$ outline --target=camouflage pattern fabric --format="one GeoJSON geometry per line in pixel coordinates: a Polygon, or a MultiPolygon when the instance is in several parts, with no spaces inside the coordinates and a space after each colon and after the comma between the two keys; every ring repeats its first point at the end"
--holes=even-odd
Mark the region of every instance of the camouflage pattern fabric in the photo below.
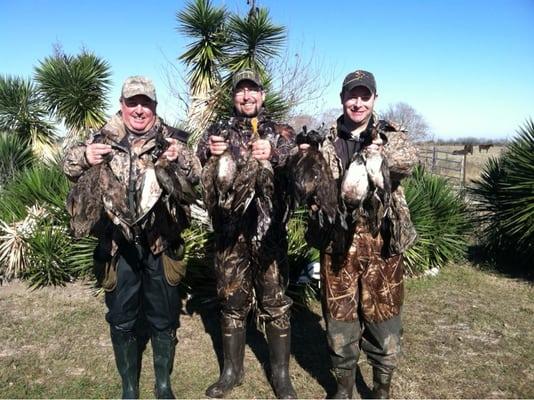
{"type": "Polygon", "coordinates": [[[403,271],[402,255],[397,255],[386,258],[382,257],[383,241],[380,235],[374,238],[365,224],[360,221],[356,225],[352,242],[346,254],[331,254],[323,252],[321,256],[321,277],[323,284],[323,300],[326,312],[331,319],[345,321],[356,321],[359,317],[359,312],[366,321],[381,322],[399,314],[404,299],[403,284],[403,271]]]}
{"type": "MultiPolygon", "coordinates": [[[[120,238],[132,241],[136,235],[134,230],[141,231],[152,252],[158,254],[168,247],[174,245],[179,239],[179,234],[188,224],[189,208],[184,204],[179,204],[169,200],[158,181],[156,174],[158,162],[153,155],[158,135],[179,139],[180,153],[171,170],[184,177],[191,184],[196,184],[199,179],[201,166],[197,158],[186,146],[187,134],[166,125],[158,118],[153,128],[143,135],[128,134],[118,112],[101,130],[90,136],[86,143],[78,143],[66,150],[63,162],[64,173],[74,182],[97,167],[101,173],[91,173],[98,177],[93,187],[98,186],[100,190],[94,192],[101,194],[103,207],[106,216],[116,228],[110,235],[116,243],[112,248],[115,252],[120,238]],[[95,141],[112,145],[112,152],[106,163],[105,167],[89,166],[85,157],[85,147],[95,141]]],[[[83,196],[79,196],[77,202],[83,206],[83,196]]],[[[93,189],[89,187],[78,191],[84,193],[93,189]]],[[[96,231],[95,236],[101,236],[96,231]]],[[[82,180],[84,186],[88,184],[82,180]]]]}
{"type": "MultiPolygon", "coordinates": [[[[227,120],[219,121],[208,128],[201,138],[197,148],[197,155],[205,169],[211,168],[208,138],[212,135],[243,138],[242,146],[249,146],[256,130],[260,138],[268,140],[271,144],[272,152],[270,162],[274,176],[274,191],[272,195],[272,210],[269,216],[271,221],[267,230],[261,240],[257,240],[257,228],[262,222],[256,207],[248,207],[244,215],[234,216],[212,210],[210,214],[216,235],[216,266],[218,295],[222,303],[223,329],[244,326],[247,315],[256,302],[260,320],[272,323],[283,329],[289,327],[289,311],[292,301],[285,293],[288,269],[287,258],[287,243],[285,227],[293,207],[293,201],[289,193],[286,166],[291,149],[295,146],[295,132],[290,126],[273,122],[262,111],[257,118],[257,129],[253,127],[252,119],[234,116],[227,120]],[[232,129],[236,134],[228,134],[232,129]]],[[[211,200],[209,204],[216,204],[216,200],[211,200]]]]}
{"type": "Polygon", "coordinates": [[[280,329],[289,328],[289,310],[293,302],[285,293],[288,281],[287,244],[285,234],[279,234],[277,238],[271,237],[265,240],[260,249],[253,245],[242,235],[231,245],[225,247],[216,253],[216,266],[217,293],[222,305],[222,329],[244,327],[246,323],[246,318],[253,305],[256,304],[259,320],[266,323],[273,323],[280,329]]]}

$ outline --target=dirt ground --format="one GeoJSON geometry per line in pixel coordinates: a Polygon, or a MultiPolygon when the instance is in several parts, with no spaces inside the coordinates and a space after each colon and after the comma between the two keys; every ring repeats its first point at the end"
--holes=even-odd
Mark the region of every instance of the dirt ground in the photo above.
{"type": "MultiPolygon", "coordinates": [[[[396,398],[534,398],[534,291],[531,284],[480,270],[468,265],[446,267],[436,278],[412,279],[408,282],[403,317],[404,326],[402,358],[392,384],[392,395],[396,398]]],[[[107,326],[104,320],[105,308],[102,297],[94,297],[88,285],[76,283],[64,287],[29,291],[21,282],[0,286],[0,398],[106,398],[120,396],[120,385],[114,362],[107,326]]],[[[193,299],[184,299],[173,378],[174,392],[180,398],[204,398],[204,389],[218,377],[221,353],[217,310],[213,304],[203,304],[193,299]]],[[[296,390],[301,398],[323,398],[335,392],[335,382],[331,373],[319,303],[314,303],[311,310],[294,309],[293,318],[291,372],[296,390]]],[[[262,333],[251,323],[248,332],[245,360],[246,376],[243,384],[231,393],[231,398],[270,398],[274,396],[265,373],[268,362],[268,351],[262,333]]],[[[153,375],[150,345],[145,354],[141,383],[141,396],[152,397],[153,375]]],[[[369,395],[370,369],[363,356],[360,362],[361,374],[358,380],[358,391],[363,398],[369,395]]]]}

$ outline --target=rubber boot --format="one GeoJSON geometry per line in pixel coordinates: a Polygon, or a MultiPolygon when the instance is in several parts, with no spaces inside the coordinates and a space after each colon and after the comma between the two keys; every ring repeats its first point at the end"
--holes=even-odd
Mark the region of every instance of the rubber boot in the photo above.
{"type": "Polygon", "coordinates": [[[111,337],[117,368],[121,377],[122,383],[122,399],[137,399],[139,395],[138,362],[138,346],[137,339],[134,333],[126,332],[122,332],[116,329],[111,328],[111,337]]]}
{"type": "Polygon", "coordinates": [[[140,378],[142,367],[142,359],[145,349],[146,351],[147,344],[150,339],[150,330],[148,326],[143,325],[139,324],[136,328],[137,341],[138,349],[138,356],[137,375],[137,379],[140,383],[140,378]]]}
{"type": "Polygon", "coordinates": [[[277,327],[270,322],[266,327],[266,331],[270,357],[271,373],[271,381],[276,396],[280,399],[296,399],[297,395],[293,387],[289,373],[290,343],[291,336],[289,327],[282,329],[277,327]]]}
{"type": "Polygon", "coordinates": [[[392,372],[385,372],[376,368],[373,368],[373,383],[372,398],[377,399],[390,399],[390,388],[392,376],[392,372]]]}
{"type": "Polygon", "coordinates": [[[217,382],[208,387],[205,393],[207,397],[216,398],[224,398],[234,387],[242,384],[244,373],[243,363],[244,359],[245,339],[246,332],[244,327],[239,328],[231,328],[223,329],[222,333],[223,355],[223,369],[217,382]]]}
{"type": "Polygon", "coordinates": [[[348,370],[344,369],[335,369],[334,374],[336,378],[337,384],[337,390],[332,398],[337,399],[353,399],[355,394],[355,379],[356,375],[353,369],[348,370]]]}
{"type": "Polygon", "coordinates": [[[177,341],[174,330],[167,330],[163,331],[154,331],[152,334],[151,340],[153,351],[153,358],[155,377],[155,397],[159,399],[173,399],[175,398],[171,387],[170,376],[172,372],[175,354],[175,349],[177,341]]]}

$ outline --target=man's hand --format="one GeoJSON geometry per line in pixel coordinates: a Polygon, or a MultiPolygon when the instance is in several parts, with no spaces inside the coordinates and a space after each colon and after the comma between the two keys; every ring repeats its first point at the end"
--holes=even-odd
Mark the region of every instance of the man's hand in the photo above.
{"type": "Polygon", "coordinates": [[[217,136],[213,135],[209,137],[209,145],[210,153],[213,155],[220,155],[224,153],[228,147],[228,143],[226,143],[224,138],[220,136],[217,136]]]}
{"type": "Polygon", "coordinates": [[[271,145],[269,141],[264,139],[260,139],[252,143],[252,155],[255,159],[260,160],[266,160],[270,159],[271,155],[271,145]]]}
{"type": "Polygon", "coordinates": [[[178,140],[173,138],[166,138],[166,139],[170,144],[168,148],[166,150],[161,156],[161,158],[166,158],[170,161],[172,161],[176,160],[179,154],[179,149],[178,140]]]}
{"type": "Polygon", "coordinates": [[[98,143],[94,143],[87,145],[85,152],[85,156],[89,165],[93,166],[102,163],[104,159],[105,155],[109,154],[112,150],[111,146],[106,144],[98,143]]]}

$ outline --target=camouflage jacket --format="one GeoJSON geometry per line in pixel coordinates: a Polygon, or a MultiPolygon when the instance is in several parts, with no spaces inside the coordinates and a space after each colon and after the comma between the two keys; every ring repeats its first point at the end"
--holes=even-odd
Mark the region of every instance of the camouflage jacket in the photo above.
{"type": "Polygon", "coordinates": [[[156,145],[156,133],[166,137],[178,139],[181,150],[176,162],[178,169],[191,184],[198,183],[200,172],[200,163],[193,153],[186,147],[187,133],[168,126],[158,117],[153,128],[143,135],[135,135],[126,130],[119,111],[104,127],[89,137],[85,143],[77,143],[66,150],[63,162],[64,173],[75,183],[92,168],[88,163],[85,157],[86,146],[94,142],[112,145],[111,160],[105,164],[109,172],[102,183],[102,173],[100,177],[101,193],[103,206],[107,219],[102,226],[102,230],[96,234],[101,238],[112,239],[113,243],[111,253],[115,253],[120,240],[132,241],[136,237],[141,237],[149,246],[153,253],[157,254],[180,241],[180,233],[188,224],[188,207],[179,211],[168,202],[162,201],[163,191],[156,178],[154,157],[153,152],[156,145]]]}
{"type": "MultiPolygon", "coordinates": [[[[291,151],[295,146],[295,133],[292,127],[286,124],[278,123],[272,120],[262,111],[257,118],[257,131],[261,139],[265,139],[270,142],[272,151],[270,161],[274,171],[274,194],[273,205],[274,211],[273,222],[284,225],[288,221],[293,204],[293,201],[289,193],[287,172],[285,167],[291,151]]],[[[199,141],[196,154],[204,166],[211,155],[209,151],[209,137],[213,135],[220,136],[223,130],[232,130],[239,131],[242,137],[248,138],[249,141],[253,140],[253,129],[252,125],[254,118],[233,116],[228,119],[219,121],[211,125],[204,133],[199,141]]],[[[248,142],[242,144],[247,146],[248,142]]]]}
{"type": "MultiPolygon", "coordinates": [[[[416,239],[415,228],[411,220],[403,189],[400,183],[401,179],[410,176],[413,168],[417,162],[418,157],[416,148],[408,139],[406,132],[398,129],[392,124],[384,120],[379,120],[373,116],[367,129],[361,133],[359,140],[352,138],[350,130],[343,124],[343,115],[337,119],[336,129],[332,129],[333,135],[323,143],[321,151],[331,170],[334,177],[340,184],[351,161],[353,154],[362,150],[368,143],[367,139],[371,134],[372,128],[377,129],[384,142],[384,155],[389,166],[392,190],[390,209],[388,213],[388,222],[385,228],[388,237],[384,238],[384,243],[388,248],[385,254],[402,254],[416,239]]],[[[353,227],[348,232],[336,225],[328,230],[322,230],[311,221],[311,225],[307,235],[308,241],[314,246],[330,252],[344,252],[351,239],[353,227]]]]}

